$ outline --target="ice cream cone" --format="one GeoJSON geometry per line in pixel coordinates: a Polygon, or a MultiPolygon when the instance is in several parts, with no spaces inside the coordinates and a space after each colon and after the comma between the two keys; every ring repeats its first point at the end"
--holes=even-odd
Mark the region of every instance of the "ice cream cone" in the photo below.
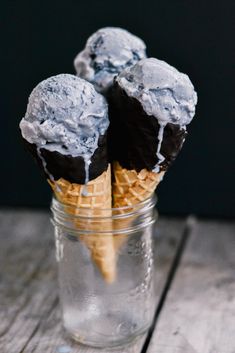
{"type": "MultiPolygon", "coordinates": [[[[116,208],[122,207],[129,206],[128,208],[119,211],[120,213],[131,212],[131,207],[147,199],[152,196],[157,186],[163,178],[165,172],[163,171],[157,173],[143,169],[139,172],[134,170],[130,170],[121,167],[121,165],[117,162],[113,162],[113,181],[112,185],[113,199],[113,207],[116,208]]],[[[126,219],[115,220],[113,227],[116,230],[122,229],[129,226],[135,220],[135,215],[126,219]]],[[[116,236],[114,236],[114,245],[117,252],[119,249],[125,241],[126,235],[119,234],[116,236]]]]}
{"type": "Polygon", "coordinates": [[[105,280],[110,283],[114,281],[116,273],[116,258],[112,233],[100,234],[98,233],[111,230],[111,221],[104,218],[110,216],[111,210],[111,178],[110,165],[107,170],[103,172],[100,176],[84,185],[69,182],[62,178],[54,182],[48,180],[58,200],[65,205],[65,211],[70,215],[79,217],[77,219],[73,217],[76,227],[81,233],[80,239],[86,244],[91,253],[91,257],[99,269],[105,280]],[[92,215],[92,220],[90,223],[86,218],[92,215]],[[82,234],[82,230],[92,232],[88,234],[82,234]],[[94,217],[100,217],[95,223],[94,217]],[[84,221],[82,217],[85,217],[84,221]]]}

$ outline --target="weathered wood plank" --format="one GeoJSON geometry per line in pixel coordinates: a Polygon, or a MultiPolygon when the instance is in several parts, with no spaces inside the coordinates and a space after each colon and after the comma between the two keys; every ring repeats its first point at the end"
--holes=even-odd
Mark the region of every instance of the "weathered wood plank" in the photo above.
{"type": "Polygon", "coordinates": [[[164,306],[159,318],[151,341],[147,353],[235,353],[235,240],[235,223],[201,221],[196,227],[185,251],[181,263],[169,292],[164,306]]]}
{"type": "Polygon", "coordinates": [[[51,249],[53,243],[52,228],[49,222],[48,213],[42,212],[30,212],[25,211],[13,212],[12,211],[6,212],[0,211],[0,232],[1,236],[0,259],[0,274],[1,278],[0,285],[0,352],[7,352],[20,352],[28,341],[37,326],[40,317],[44,315],[55,299],[50,293],[55,288],[50,279],[55,278],[53,266],[52,257],[48,255],[51,249]],[[48,297],[47,301],[43,300],[48,297]]]}
{"type": "MultiPolygon", "coordinates": [[[[39,328],[28,344],[23,353],[40,353],[43,351],[50,353],[61,353],[65,352],[72,353],[96,353],[97,350],[82,346],[72,342],[71,340],[67,338],[61,326],[59,308],[53,311],[50,316],[42,319],[39,328]]],[[[157,252],[156,261],[157,270],[156,271],[156,305],[157,305],[166,281],[167,275],[179,241],[182,231],[184,222],[175,220],[170,221],[162,219],[157,227],[157,235],[155,238],[157,252]]],[[[145,337],[141,337],[136,343],[125,349],[125,353],[140,353],[145,339],[145,337]]],[[[109,349],[105,350],[99,350],[100,353],[110,353],[109,349]]],[[[123,348],[119,351],[114,351],[117,353],[123,353],[123,348]]]]}
{"type": "MultiPolygon", "coordinates": [[[[58,305],[56,276],[52,228],[49,224],[49,217],[48,213],[21,211],[14,212],[10,211],[6,212],[0,211],[0,232],[2,239],[2,243],[0,259],[0,269],[1,277],[0,294],[1,298],[0,307],[0,353],[39,353],[43,352],[54,353],[94,353],[98,351],[78,345],[67,338],[61,326],[60,310],[58,305]]],[[[158,225],[157,230],[158,235],[155,239],[157,253],[156,260],[156,288],[157,292],[156,299],[156,305],[161,295],[167,276],[173,258],[182,232],[184,222],[176,220],[161,220],[158,225]]],[[[143,344],[145,336],[128,349],[124,353],[139,353],[143,344]]],[[[100,350],[99,353],[107,353],[110,351],[100,350]]]]}

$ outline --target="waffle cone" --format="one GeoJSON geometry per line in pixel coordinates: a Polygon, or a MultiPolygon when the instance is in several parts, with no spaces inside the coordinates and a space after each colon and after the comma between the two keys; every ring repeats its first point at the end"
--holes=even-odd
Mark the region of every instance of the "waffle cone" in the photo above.
{"type": "Polygon", "coordinates": [[[85,243],[91,254],[92,259],[99,269],[105,280],[110,283],[114,281],[116,273],[116,260],[115,251],[112,233],[108,233],[111,229],[112,225],[110,219],[104,217],[110,217],[112,203],[111,198],[111,178],[110,165],[108,169],[95,179],[90,181],[85,185],[71,183],[62,178],[56,181],[48,181],[54,192],[58,200],[65,205],[65,210],[69,215],[76,216],[82,216],[77,218],[73,216],[73,221],[76,227],[81,233],[80,240],[85,243]],[[89,231],[89,234],[82,234],[82,230],[89,231]],[[90,222],[85,218],[90,216],[93,220],[90,222]],[[95,216],[100,217],[95,221],[95,216]],[[101,232],[108,231],[105,235],[101,232]],[[81,217],[85,217],[84,221],[81,217]]]}
{"type": "MultiPolygon", "coordinates": [[[[131,211],[131,207],[148,198],[152,196],[157,186],[160,182],[164,175],[164,171],[157,173],[143,169],[139,172],[134,170],[130,170],[121,167],[121,165],[117,162],[113,162],[113,181],[112,185],[113,199],[113,207],[116,208],[120,207],[129,206],[127,210],[130,212],[131,211]]],[[[113,227],[116,230],[122,229],[129,226],[134,220],[134,216],[125,220],[115,220],[113,227]]],[[[126,235],[119,234],[116,236],[114,236],[114,245],[117,252],[121,246],[125,241],[126,235]]],[[[120,211],[120,213],[126,213],[125,209],[120,211]]]]}

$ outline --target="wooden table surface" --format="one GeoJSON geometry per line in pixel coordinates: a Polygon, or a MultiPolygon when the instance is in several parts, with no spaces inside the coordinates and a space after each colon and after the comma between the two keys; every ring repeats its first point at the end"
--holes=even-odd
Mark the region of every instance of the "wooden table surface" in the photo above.
{"type": "MultiPolygon", "coordinates": [[[[150,331],[131,346],[116,352],[133,353],[235,353],[235,222],[199,220],[190,217],[185,219],[160,218],[156,225],[156,234],[154,238],[156,250],[156,281],[157,289],[155,318],[150,331]]],[[[53,233],[48,211],[10,210],[0,210],[0,232],[1,236],[0,257],[0,353],[109,353],[111,349],[97,350],[81,346],[67,338],[61,326],[56,274],[53,233]]]]}

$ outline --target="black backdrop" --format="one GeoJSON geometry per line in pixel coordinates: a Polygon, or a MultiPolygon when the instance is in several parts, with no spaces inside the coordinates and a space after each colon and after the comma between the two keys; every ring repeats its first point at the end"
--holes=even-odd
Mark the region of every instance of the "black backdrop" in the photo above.
{"type": "Polygon", "coordinates": [[[235,2],[231,0],[220,1],[208,0],[201,1],[189,0],[134,1],[122,0],[115,2],[110,0],[76,1],[24,1],[2,0],[0,5],[1,59],[1,91],[0,98],[1,120],[1,143],[0,206],[48,206],[50,198],[50,190],[30,156],[26,154],[20,142],[18,124],[26,109],[28,95],[36,84],[49,76],[64,72],[74,73],[73,60],[77,53],[83,48],[86,38],[100,27],[109,26],[119,26],[125,28],[139,36],[147,43],[148,55],[164,60],[189,75],[198,93],[199,101],[196,116],[189,129],[189,136],[176,162],[169,170],[158,191],[160,213],[177,215],[192,213],[207,216],[232,217],[235,213],[235,205],[234,178],[235,174],[234,139],[235,131],[233,109],[234,89],[234,74],[232,70],[234,47],[234,26],[231,21],[235,10],[235,2]]]}

